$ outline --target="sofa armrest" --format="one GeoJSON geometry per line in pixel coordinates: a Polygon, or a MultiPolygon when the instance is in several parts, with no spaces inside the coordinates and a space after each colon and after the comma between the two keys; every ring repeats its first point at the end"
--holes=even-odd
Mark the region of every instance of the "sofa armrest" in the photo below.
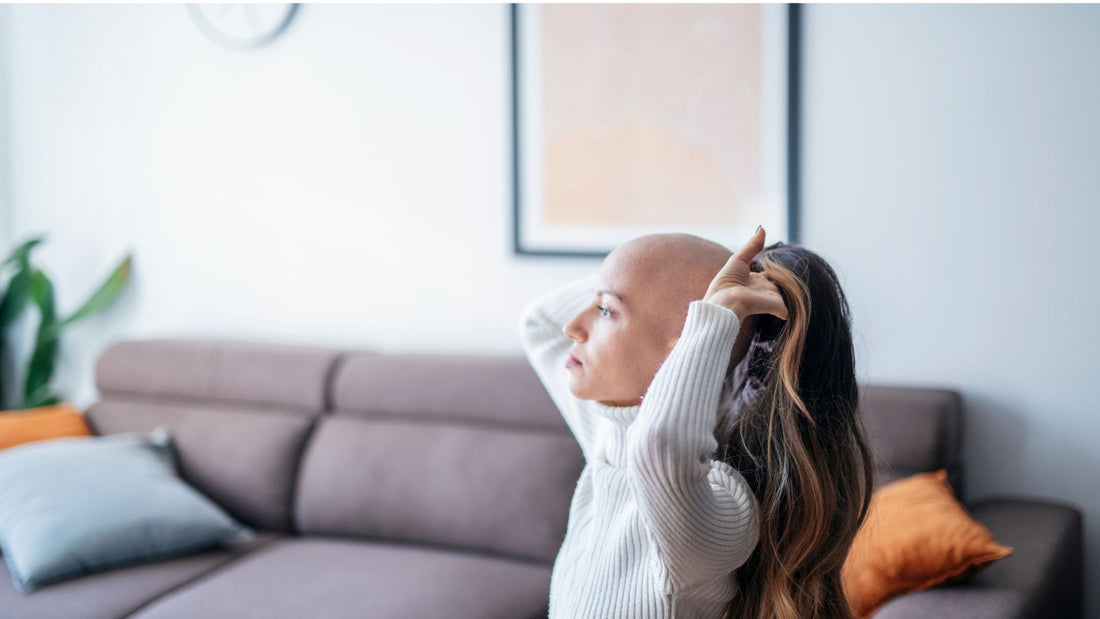
{"type": "Polygon", "coordinates": [[[936,586],[924,591],[904,595],[889,602],[874,615],[875,619],[961,618],[1032,619],[1051,617],[1079,619],[1083,616],[1083,551],[1082,514],[1080,508],[1072,504],[1031,497],[1002,495],[983,499],[967,507],[971,514],[991,531],[996,541],[1013,548],[1012,554],[994,563],[963,583],[936,586]]]}
{"type": "Polygon", "coordinates": [[[1070,503],[1025,496],[994,496],[974,503],[969,509],[975,518],[989,528],[997,541],[1013,548],[1013,554],[995,563],[975,576],[973,582],[984,587],[1008,588],[1026,593],[1025,613],[1020,616],[1080,618],[1083,614],[1083,517],[1079,507],[1070,503]]]}

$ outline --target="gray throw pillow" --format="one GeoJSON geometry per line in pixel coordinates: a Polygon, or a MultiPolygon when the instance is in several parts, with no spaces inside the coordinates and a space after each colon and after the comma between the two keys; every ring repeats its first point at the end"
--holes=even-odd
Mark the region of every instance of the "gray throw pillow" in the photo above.
{"type": "Polygon", "coordinates": [[[178,477],[168,428],[160,427],[149,434],[131,433],[101,436],[60,438],[23,444],[0,451],[0,545],[18,591],[26,595],[43,586],[93,572],[196,552],[226,543],[251,540],[255,533],[229,516],[222,509],[178,477]]]}

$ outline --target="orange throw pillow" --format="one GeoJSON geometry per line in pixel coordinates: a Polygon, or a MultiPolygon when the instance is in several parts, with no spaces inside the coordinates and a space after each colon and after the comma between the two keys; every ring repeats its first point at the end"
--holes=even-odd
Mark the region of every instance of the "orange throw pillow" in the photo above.
{"type": "Polygon", "coordinates": [[[22,410],[0,411],[0,449],[4,449],[25,443],[62,437],[79,436],[90,436],[92,433],[82,413],[66,401],[58,404],[22,410]]]}
{"type": "Polygon", "coordinates": [[[989,530],[974,519],[955,497],[946,479],[946,469],[918,474],[882,486],[874,492],[866,520],[857,533],[842,569],[842,580],[845,593],[854,614],[861,618],[869,617],[889,600],[905,593],[919,591],[947,581],[958,582],[985,568],[994,561],[1009,555],[1013,549],[995,542],[989,530]]]}

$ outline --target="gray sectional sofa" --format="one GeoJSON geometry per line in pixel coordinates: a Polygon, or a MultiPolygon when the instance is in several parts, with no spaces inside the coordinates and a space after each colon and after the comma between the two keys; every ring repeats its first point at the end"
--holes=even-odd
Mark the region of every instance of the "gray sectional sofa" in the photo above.
{"type": "MultiPolygon", "coordinates": [[[[243,545],[93,574],[20,596],[0,561],[0,618],[376,617],[509,619],[546,616],[552,562],[564,535],[571,495],[584,462],[581,451],[524,356],[390,354],[232,341],[148,340],[119,342],[102,353],[94,372],[101,399],[85,412],[96,434],[151,430],[160,424],[171,427],[182,477],[259,534],[243,545]]],[[[1082,521],[1076,507],[1035,497],[992,497],[967,506],[1014,553],[962,585],[938,587],[891,601],[876,617],[1079,617],[1082,603],[1082,521]]],[[[916,472],[945,468],[955,489],[963,497],[962,405],[955,391],[864,385],[863,408],[881,462],[880,483],[916,472]]]]}

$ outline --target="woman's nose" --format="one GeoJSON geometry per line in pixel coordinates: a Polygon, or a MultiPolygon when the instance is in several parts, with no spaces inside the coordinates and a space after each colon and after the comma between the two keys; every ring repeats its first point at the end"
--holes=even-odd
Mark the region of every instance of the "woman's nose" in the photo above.
{"type": "Polygon", "coordinates": [[[562,333],[568,338],[579,342],[584,340],[584,332],[579,325],[579,315],[571,320],[562,327],[562,333]]]}

